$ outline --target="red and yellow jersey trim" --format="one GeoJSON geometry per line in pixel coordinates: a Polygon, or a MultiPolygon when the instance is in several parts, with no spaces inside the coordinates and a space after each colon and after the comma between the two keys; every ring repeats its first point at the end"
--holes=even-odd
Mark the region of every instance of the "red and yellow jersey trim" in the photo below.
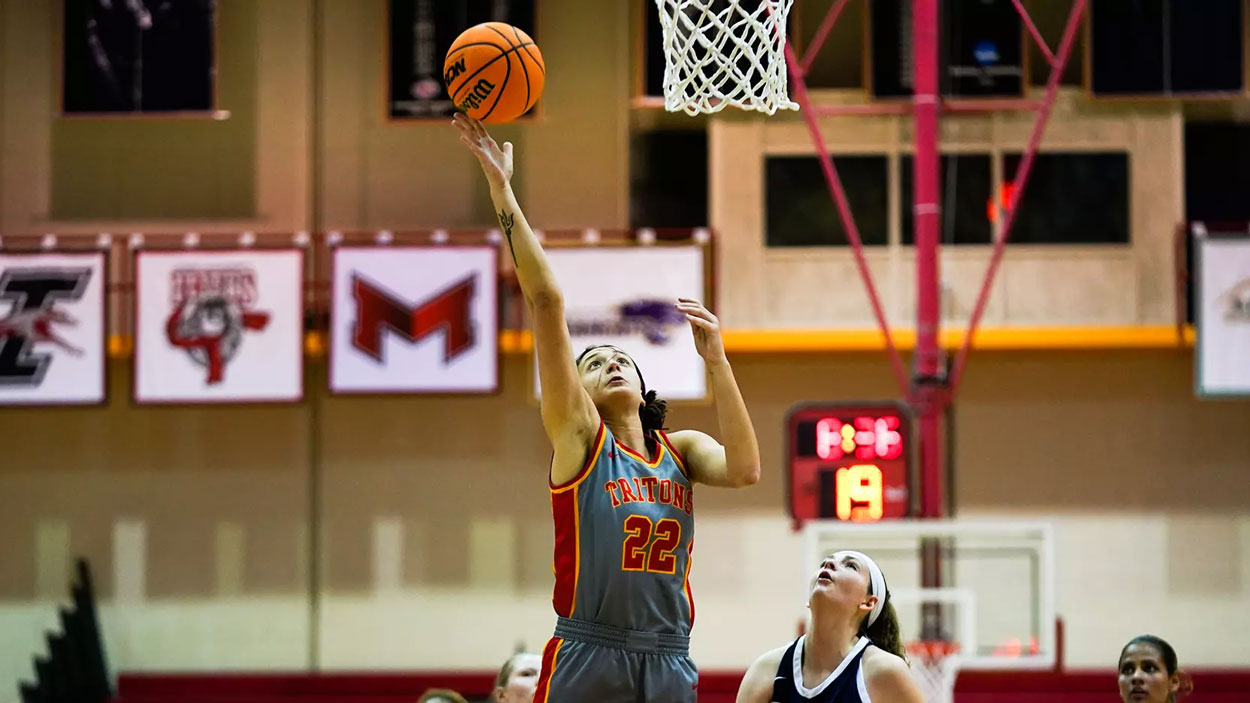
{"type": "Polygon", "coordinates": [[[684,578],[683,591],[688,603],[690,618],[690,624],[693,628],[695,617],[695,609],[692,591],[689,580],[689,574],[693,559],[693,538],[688,544],[688,555],[684,578]]]}
{"type": "Polygon", "coordinates": [[[553,482],[549,470],[549,487],[551,491],[556,492],[566,491],[573,488],[582,482],[594,468],[601,453],[606,436],[606,425],[601,421],[594,441],[590,444],[590,448],[582,468],[573,478],[563,484],[557,485],[553,482]]]}
{"type": "Polygon", "coordinates": [[[676,449],[671,440],[665,432],[659,430],[655,431],[659,439],[672,455],[683,475],[689,480],[690,476],[684,456],[676,449]]]}
{"type": "Polygon", "coordinates": [[[555,669],[558,664],[558,656],[564,640],[560,638],[552,637],[543,648],[540,678],[536,687],[533,699],[534,703],[549,703],[550,689],[550,682],[555,669]]]}
{"type": "Polygon", "coordinates": [[[553,569],[556,579],[552,601],[555,611],[562,617],[572,617],[575,609],[577,596],[577,586],[580,574],[580,514],[578,490],[551,492],[553,518],[555,523],[555,539],[553,569]]]}
{"type": "Polygon", "coordinates": [[[654,469],[659,465],[663,458],[665,451],[665,445],[662,443],[657,443],[657,449],[655,457],[653,461],[649,461],[642,455],[630,448],[624,445],[614,437],[614,443],[619,450],[626,455],[638,461],[648,468],[654,469]]]}
{"type": "Polygon", "coordinates": [[[555,540],[553,562],[553,571],[556,580],[552,600],[555,611],[563,617],[572,617],[576,606],[578,581],[580,576],[580,505],[578,488],[591,474],[603,449],[606,437],[606,427],[601,421],[595,440],[591,445],[583,467],[573,479],[558,487],[549,480],[552,514],[555,527],[555,540]]]}

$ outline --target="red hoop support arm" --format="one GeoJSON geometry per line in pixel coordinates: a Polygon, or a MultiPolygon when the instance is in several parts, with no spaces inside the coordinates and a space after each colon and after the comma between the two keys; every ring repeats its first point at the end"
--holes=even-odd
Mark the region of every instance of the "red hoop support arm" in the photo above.
{"type": "Polygon", "coordinates": [[[906,393],[908,388],[908,377],[902,359],[896,346],[869,268],[864,257],[861,237],[831,156],[822,135],[806,88],[805,77],[793,49],[787,41],[785,52],[788,67],[795,91],[795,96],[810,132],[825,179],[845,230],[876,321],[883,335],[894,375],[902,393],[906,393]]]}
{"type": "Polygon", "coordinates": [[[805,52],[801,63],[802,75],[805,76],[835,25],[848,0],[837,0],[830,8],[813,38],[811,44],[805,52]]]}
{"type": "Polygon", "coordinates": [[[1050,65],[1053,67],[1055,63],[1055,56],[1047,44],[1031,18],[1027,10],[1023,5],[1021,0],[1012,0],[1014,6],[1032,37],[1050,65]]]}
{"type": "Polygon", "coordinates": [[[1003,223],[1001,232],[995,244],[984,280],[970,319],[968,329],[954,364],[950,384],[952,395],[960,383],[974,336],[979,325],[1007,242],[1018,213],[1018,205],[1023,195],[1042,136],[1058,92],[1060,78],[1069,60],[1080,22],[1084,15],[1087,0],[1075,0],[1066,24],[1060,45],[1057,61],[1052,64],[1046,91],[1030,140],[1014,179],[1010,202],[1003,223]]]}

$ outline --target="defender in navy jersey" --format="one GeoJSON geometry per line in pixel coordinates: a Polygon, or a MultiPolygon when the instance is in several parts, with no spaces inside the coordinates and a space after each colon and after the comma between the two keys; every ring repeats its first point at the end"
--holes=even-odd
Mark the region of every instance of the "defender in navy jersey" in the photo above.
{"type": "Polygon", "coordinates": [[[574,357],[564,313],[564,301],[546,257],[518,205],[511,188],[512,144],[497,145],[480,123],[460,113],[453,118],[461,139],[482,165],[531,320],[539,370],[543,424],[554,450],[548,478],[555,529],[555,635],[546,645],[534,700],[538,703],[694,703],[698,674],[687,652],[695,610],[688,580],[693,550],[694,483],[740,488],[759,481],[760,461],[754,430],[723,348],[718,318],[696,300],[680,298],[673,305],[690,323],[697,351],[705,363],[724,445],[698,430],[663,432],[667,405],[646,384],[633,359],[616,346],[593,346],[574,357]]]}
{"type": "Polygon", "coordinates": [[[749,668],[738,691],[737,703],[923,703],[924,697],[910,675],[904,656],[896,613],[889,601],[889,592],[882,572],[871,558],[859,552],[845,551],[827,556],[818,567],[812,581],[809,598],[810,623],[806,633],[788,645],[764,653],[749,668]]]}

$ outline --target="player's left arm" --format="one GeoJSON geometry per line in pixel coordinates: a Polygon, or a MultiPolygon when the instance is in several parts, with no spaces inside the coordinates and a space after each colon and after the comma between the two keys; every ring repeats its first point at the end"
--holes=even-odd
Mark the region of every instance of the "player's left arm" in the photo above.
{"type": "Polygon", "coordinates": [[[740,685],[736,698],[736,703],[767,703],[772,700],[775,674],[788,646],[782,646],[760,655],[749,667],[740,685]]]}
{"type": "Polygon", "coordinates": [[[757,440],[750,416],[725,353],[718,318],[697,301],[680,297],[676,308],[686,316],[691,325],[697,350],[707,368],[723,444],[705,433],[689,430],[674,432],[670,436],[675,448],[682,454],[692,481],[716,486],[741,487],[754,484],[759,480],[761,467],[757,440]]]}
{"type": "Polygon", "coordinates": [[[924,703],[924,696],[911,676],[907,663],[899,657],[883,651],[877,651],[866,654],[863,661],[865,683],[871,700],[875,703],[924,703]]]}

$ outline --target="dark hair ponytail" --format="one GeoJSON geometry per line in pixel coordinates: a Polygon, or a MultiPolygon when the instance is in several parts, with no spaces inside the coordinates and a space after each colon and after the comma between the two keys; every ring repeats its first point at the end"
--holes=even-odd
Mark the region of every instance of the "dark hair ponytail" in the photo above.
{"type": "Polygon", "coordinates": [[[897,614],[890,599],[889,591],[887,587],[883,609],[875,622],[869,627],[867,615],[861,623],[859,634],[868,638],[878,648],[895,655],[907,662],[907,657],[900,630],[897,614]]]}
{"type": "Polygon", "coordinates": [[[1155,648],[1159,653],[1168,676],[1179,676],[1179,687],[1175,694],[1169,696],[1169,701],[1174,701],[1178,698],[1186,696],[1194,690],[1193,680],[1186,672],[1179,668],[1178,657],[1173,647],[1166,641],[1154,635],[1145,634],[1132,638],[1124,647],[1121,652],[1119,662],[1122,664],[1128,648],[1135,644],[1146,644],[1155,648]]]}
{"type": "Polygon", "coordinates": [[[644,404],[639,409],[639,415],[644,435],[653,436],[656,431],[665,429],[664,425],[667,413],[667,402],[659,397],[655,390],[643,393],[644,404]]]}

